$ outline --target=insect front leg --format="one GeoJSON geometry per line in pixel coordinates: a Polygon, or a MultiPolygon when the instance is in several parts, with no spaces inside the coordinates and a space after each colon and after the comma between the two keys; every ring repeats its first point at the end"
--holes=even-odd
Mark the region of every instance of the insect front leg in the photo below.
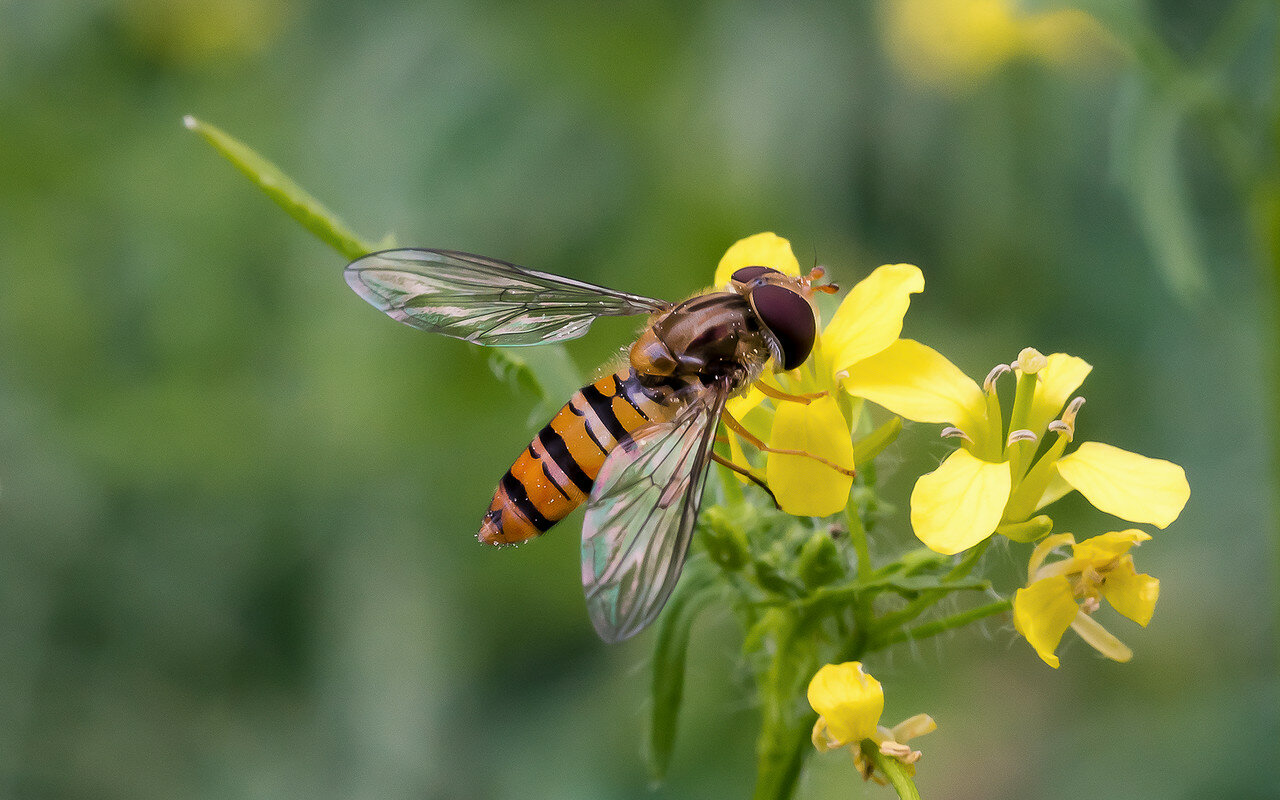
{"type": "Polygon", "coordinates": [[[820,456],[805,451],[774,448],[769,446],[753,434],[726,410],[721,416],[725,426],[740,436],[759,451],[769,453],[798,456],[809,458],[825,465],[838,472],[851,478],[856,476],[855,470],[846,469],[820,456]]]}

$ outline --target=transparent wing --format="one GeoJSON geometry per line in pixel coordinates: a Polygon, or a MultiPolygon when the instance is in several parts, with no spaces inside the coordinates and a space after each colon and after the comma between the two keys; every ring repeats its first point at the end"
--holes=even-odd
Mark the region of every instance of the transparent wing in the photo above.
{"type": "Polygon", "coordinates": [[[671,422],[647,426],[616,447],[602,467],[587,505],[582,540],[582,573],[589,614],[601,638],[608,642],[619,642],[636,634],[656,618],[675,586],[684,563],[700,504],[717,426],[729,390],[718,384],[699,396],[671,422]]]}
{"type": "Polygon", "coordinates": [[[646,314],[671,308],[669,303],[519,267],[502,261],[454,251],[423,249],[398,249],[369,254],[350,264],[345,271],[346,282],[366,301],[398,321],[417,328],[487,345],[529,345],[567,340],[583,335],[597,316],[646,314]]]}

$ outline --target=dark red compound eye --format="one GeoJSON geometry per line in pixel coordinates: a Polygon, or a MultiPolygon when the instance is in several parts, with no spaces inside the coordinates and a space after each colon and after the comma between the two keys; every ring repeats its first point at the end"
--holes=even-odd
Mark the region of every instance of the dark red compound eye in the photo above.
{"type": "Polygon", "coordinates": [[[731,277],[733,281],[745,284],[766,274],[772,273],[777,274],[781,274],[779,270],[763,266],[749,266],[740,269],[734,272],[731,277]]]}
{"type": "Polygon", "coordinates": [[[781,349],[783,369],[789,370],[798,367],[807,359],[813,348],[817,333],[813,308],[805,297],[793,290],[772,284],[765,284],[754,288],[750,294],[750,301],[757,315],[778,341],[781,349]]]}

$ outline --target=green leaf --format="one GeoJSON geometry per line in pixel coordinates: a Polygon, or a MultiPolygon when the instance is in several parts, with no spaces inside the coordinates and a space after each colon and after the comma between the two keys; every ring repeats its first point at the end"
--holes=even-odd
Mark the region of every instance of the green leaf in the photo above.
{"type": "MultiPolygon", "coordinates": [[[[394,237],[390,235],[375,243],[363,240],[348,229],[341,220],[279,168],[247,145],[214,126],[188,115],[183,120],[185,126],[202,137],[288,214],[320,239],[350,261],[372,252],[395,247],[394,237]]],[[[579,372],[562,345],[547,345],[519,354],[504,348],[486,349],[488,364],[496,376],[514,389],[530,391],[540,400],[533,411],[531,425],[552,415],[582,383],[579,372]]]]}
{"type": "Polygon", "coordinates": [[[568,400],[571,393],[582,385],[580,374],[564,347],[557,345],[547,345],[537,348],[483,348],[488,364],[495,377],[517,391],[529,391],[539,400],[531,412],[529,425],[536,425],[547,420],[568,400]]]}
{"type": "Polygon", "coordinates": [[[686,658],[691,629],[696,618],[714,597],[710,571],[690,564],[658,621],[656,646],[653,660],[652,709],[647,752],[649,770],[654,781],[661,781],[666,775],[675,741],[679,710],[683,696],[686,658]]]}
{"type": "Polygon", "coordinates": [[[386,240],[376,245],[364,242],[348,229],[338,218],[276,166],[245,144],[215,127],[188,114],[183,120],[185,126],[202,137],[254,183],[288,214],[319,238],[351,261],[388,244],[386,240]]]}
{"type": "Polygon", "coordinates": [[[1179,146],[1189,107],[1195,104],[1197,90],[1187,81],[1161,90],[1140,79],[1134,79],[1127,86],[1117,110],[1113,138],[1114,163],[1119,180],[1131,199],[1141,230],[1170,289],[1185,303],[1194,304],[1204,300],[1210,290],[1202,239],[1187,187],[1179,146]]]}

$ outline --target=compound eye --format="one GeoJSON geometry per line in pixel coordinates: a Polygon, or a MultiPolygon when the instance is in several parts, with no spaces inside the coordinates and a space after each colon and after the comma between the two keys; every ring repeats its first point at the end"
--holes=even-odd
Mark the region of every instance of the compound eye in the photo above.
{"type": "Polygon", "coordinates": [[[759,318],[773,334],[779,343],[782,355],[782,365],[785,370],[791,370],[801,365],[807,359],[813,348],[817,334],[814,310],[809,301],[802,295],[788,288],[771,284],[754,287],[750,294],[750,301],[759,318]]]}
{"type": "Polygon", "coordinates": [[[762,276],[768,274],[783,274],[778,270],[763,266],[749,266],[736,270],[731,277],[732,281],[738,283],[745,284],[762,276]]]}

